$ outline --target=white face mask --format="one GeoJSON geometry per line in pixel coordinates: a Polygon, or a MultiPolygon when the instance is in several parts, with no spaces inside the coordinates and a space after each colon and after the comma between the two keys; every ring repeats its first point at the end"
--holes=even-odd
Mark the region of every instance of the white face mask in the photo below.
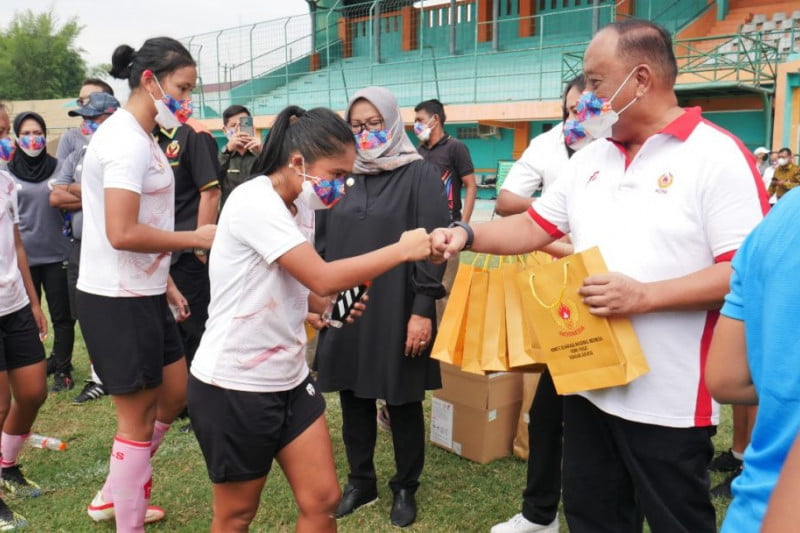
{"type": "Polygon", "coordinates": [[[787,158],[781,157],[777,159],[777,166],[782,167],[787,165],[789,161],[788,160],[787,158]]]}
{"type": "Polygon", "coordinates": [[[311,209],[314,210],[323,210],[328,208],[321,200],[314,190],[310,181],[305,179],[303,180],[301,193],[298,195],[298,199],[311,209]]]}
{"type": "Polygon", "coordinates": [[[157,114],[155,118],[156,123],[164,129],[168,131],[178,127],[182,124],[175,115],[169,109],[163,100],[153,98],[155,107],[157,111],[157,114]]]}
{"type": "Polygon", "coordinates": [[[627,76],[610,98],[606,99],[598,96],[591,90],[584,91],[577,105],[578,118],[586,132],[594,139],[612,137],[612,126],[617,123],[621,114],[638,101],[639,97],[635,96],[631,101],[618,111],[614,110],[611,105],[617,96],[627,84],[638,69],[637,65],[627,76]]]}

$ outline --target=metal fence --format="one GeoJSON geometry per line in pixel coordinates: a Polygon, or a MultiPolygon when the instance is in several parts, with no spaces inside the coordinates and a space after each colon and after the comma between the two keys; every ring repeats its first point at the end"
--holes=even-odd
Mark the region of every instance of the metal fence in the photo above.
{"type": "MultiPolygon", "coordinates": [[[[711,6],[704,0],[603,0],[593,9],[591,0],[537,0],[537,15],[522,16],[519,0],[494,1],[494,13],[478,15],[478,0],[373,0],[343,7],[339,0],[327,10],[184,38],[199,64],[198,116],[218,117],[229,104],[243,104],[256,114],[274,114],[287,104],[344,108],[350,95],[366,85],[383,85],[392,89],[404,107],[435,96],[447,104],[542,100],[558,97],[564,82],[582,70],[582,53],[594,30],[630,11],[657,20],[674,33],[711,6]]],[[[733,76],[742,83],[769,84],[785,42],[796,43],[799,36],[793,30],[784,37],[725,36],[675,43],[682,73],[691,71],[713,83],[733,76]]]]}

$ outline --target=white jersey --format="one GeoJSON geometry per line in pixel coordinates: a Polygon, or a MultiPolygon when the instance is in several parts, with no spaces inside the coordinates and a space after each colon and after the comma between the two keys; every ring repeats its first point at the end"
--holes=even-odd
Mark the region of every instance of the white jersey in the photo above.
{"type": "MultiPolygon", "coordinates": [[[[660,132],[648,138],[630,162],[624,148],[610,140],[599,139],[573,156],[566,170],[550,190],[529,209],[529,213],[553,238],[569,233],[577,252],[598,245],[610,271],[630,276],[643,283],[683,277],[723,261],[729,261],[749,232],[759,223],[766,208],[766,195],[752,155],[737,138],[702,119],[699,108],[689,109],[660,132]]],[[[719,311],[664,311],[632,316],[631,320],[651,370],[628,385],[581,393],[601,410],[628,420],[671,427],[707,426],[718,423],[718,407],[705,387],[704,370],[709,344],[719,311]]]]}
{"type": "Polygon", "coordinates": [[[540,187],[544,193],[556,180],[560,172],[567,164],[569,157],[564,140],[563,122],[555,125],[548,131],[533,138],[521,157],[514,163],[505,179],[501,188],[522,197],[531,197],[540,187]]]}
{"type": "Polygon", "coordinates": [[[120,109],[103,123],[103,127],[94,134],[85,154],[82,175],[82,203],[84,219],[79,278],[77,284],[78,289],[84,292],[109,297],[132,297],[165,294],[171,253],[139,253],[114,249],[107,238],[104,194],[106,189],[124,189],[140,195],[139,222],[161,230],[172,231],[174,226],[174,176],[166,157],[150,134],[144,131],[130,112],[120,109]]]}
{"type": "Polygon", "coordinates": [[[266,176],[259,176],[239,186],[231,193],[221,214],[209,262],[211,298],[206,329],[192,363],[191,372],[200,381],[219,387],[250,392],[273,392],[289,390],[301,383],[309,374],[305,360],[306,340],[304,322],[307,314],[309,290],[278,264],[277,260],[285,253],[299,245],[313,241],[314,213],[301,201],[296,201],[297,214],[294,218],[266,176]]]}
{"type": "Polygon", "coordinates": [[[14,235],[14,229],[19,223],[16,181],[7,173],[0,170],[0,317],[8,315],[24,307],[29,301],[18,265],[14,235]]]}

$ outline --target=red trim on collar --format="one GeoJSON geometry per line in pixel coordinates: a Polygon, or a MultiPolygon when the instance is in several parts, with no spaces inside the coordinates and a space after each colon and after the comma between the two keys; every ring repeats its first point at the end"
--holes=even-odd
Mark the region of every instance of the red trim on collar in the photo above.
{"type": "Polygon", "coordinates": [[[685,141],[702,120],[701,113],[702,111],[700,107],[684,108],[684,113],[670,123],[658,132],[674,136],[681,141],[685,141]]]}

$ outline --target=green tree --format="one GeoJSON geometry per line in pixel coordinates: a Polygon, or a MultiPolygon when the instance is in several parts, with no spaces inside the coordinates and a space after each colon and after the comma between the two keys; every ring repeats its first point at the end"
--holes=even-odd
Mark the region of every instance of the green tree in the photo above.
{"type": "Polygon", "coordinates": [[[81,55],[82,50],[76,46],[75,41],[82,29],[75,18],[70,19],[60,27],[52,11],[36,14],[29,10],[16,14],[7,28],[0,32],[0,97],[11,100],[48,99],[71,97],[78,93],[82,80],[86,77],[87,67],[81,55]]]}

